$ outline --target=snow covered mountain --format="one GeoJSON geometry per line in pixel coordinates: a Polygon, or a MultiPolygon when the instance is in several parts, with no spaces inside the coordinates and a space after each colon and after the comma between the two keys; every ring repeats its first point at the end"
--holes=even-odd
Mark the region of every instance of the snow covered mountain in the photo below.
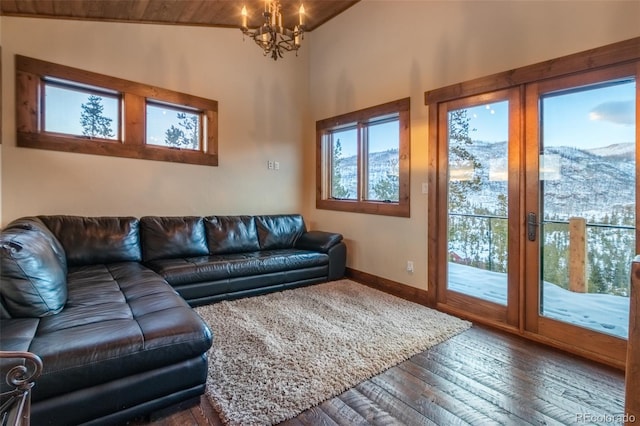
{"type": "MultiPolygon", "coordinates": [[[[635,143],[623,143],[584,150],[568,147],[548,147],[543,151],[548,163],[560,170],[545,175],[540,187],[543,196],[545,217],[561,220],[565,220],[572,216],[586,217],[590,221],[600,221],[613,213],[622,215],[626,212],[631,214],[635,201],[635,143]]],[[[502,160],[506,155],[506,142],[491,143],[474,140],[474,144],[464,147],[480,161],[481,167],[473,172],[481,178],[480,191],[468,191],[466,199],[472,206],[495,211],[499,194],[507,194],[506,174],[506,163],[502,160]]],[[[397,161],[397,150],[373,153],[369,158],[369,170],[371,181],[375,183],[386,176],[392,163],[397,161]]],[[[356,156],[343,158],[341,165],[342,184],[355,194],[357,177],[357,169],[356,156]]]]}
{"type": "MultiPolygon", "coordinates": [[[[544,149],[545,164],[554,170],[545,175],[540,187],[546,217],[564,220],[572,216],[579,216],[600,221],[605,215],[620,214],[631,210],[635,202],[635,146],[632,142],[585,150],[568,147],[549,147],[544,149]]],[[[466,149],[480,161],[481,167],[474,172],[481,177],[481,191],[467,193],[468,201],[473,205],[490,209],[495,205],[499,194],[507,194],[506,182],[495,178],[503,175],[495,171],[497,167],[506,170],[505,165],[500,163],[506,152],[506,142],[492,143],[476,141],[466,149]]]]}

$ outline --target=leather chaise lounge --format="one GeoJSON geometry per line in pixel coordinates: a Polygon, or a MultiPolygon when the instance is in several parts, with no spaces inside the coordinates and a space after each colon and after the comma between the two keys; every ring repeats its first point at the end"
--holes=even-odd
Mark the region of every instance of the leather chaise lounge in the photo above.
{"type": "MultiPolygon", "coordinates": [[[[207,372],[207,354],[213,339],[211,332],[191,306],[333,280],[343,277],[347,251],[340,234],[307,230],[301,215],[267,215],[263,216],[114,217],[42,216],[18,219],[7,226],[0,235],[0,351],[30,351],[42,359],[44,368],[32,391],[31,422],[35,425],[115,424],[197,397],[204,392],[207,372]]],[[[4,359],[0,364],[3,371],[9,367],[4,359]]]]}

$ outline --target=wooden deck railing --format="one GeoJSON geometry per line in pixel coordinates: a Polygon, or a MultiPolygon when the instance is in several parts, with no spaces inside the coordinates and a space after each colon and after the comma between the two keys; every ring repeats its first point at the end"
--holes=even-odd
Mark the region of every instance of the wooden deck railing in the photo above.
{"type": "Polygon", "coordinates": [[[640,256],[637,256],[632,263],[631,274],[631,284],[629,320],[629,330],[627,350],[625,381],[625,425],[639,424],[640,418],[640,317],[640,256]]]}

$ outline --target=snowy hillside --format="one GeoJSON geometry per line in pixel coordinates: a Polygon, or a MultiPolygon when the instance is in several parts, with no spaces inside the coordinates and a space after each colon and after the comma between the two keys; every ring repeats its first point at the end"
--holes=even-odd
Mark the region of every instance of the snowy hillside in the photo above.
{"type": "MultiPolygon", "coordinates": [[[[371,186],[375,185],[379,180],[387,178],[390,170],[397,175],[398,171],[398,149],[387,150],[387,151],[371,153],[368,158],[368,175],[371,186]]],[[[357,156],[352,156],[341,159],[340,165],[341,183],[349,192],[352,197],[357,193],[357,156]]]]}
{"type": "MultiPolygon", "coordinates": [[[[559,171],[547,175],[541,186],[544,200],[545,216],[564,220],[571,216],[580,216],[588,218],[600,219],[606,214],[610,214],[614,209],[620,211],[635,204],[635,144],[628,143],[587,150],[565,147],[547,147],[543,153],[550,163],[559,167],[559,171]]],[[[482,167],[474,172],[481,177],[481,191],[474,193],[468,193],[468,200],[473,206],[490,208],[495,206],[498,194],[506,194],[506,182],[494,178],[501,175],[495,171],[498,161],[506,155],[506,142],[490,143],[475,141],[465,148],[477,158],[482,167]]],[[[503,170],[507,169],[502,165],[503,170]]]]}
{"type": "MultiPolygon", "coordinates": [[[[584,327],[623,338],[627,338],[628,332],[629,298],[607,294],[573,293],[554,284],[545,282],[543,287],[545,316],[563,321],[577,326],[584,327]]],[[[506,274],[488,271],[481,269],[449,262],[449,289],[474,296],[497,303],[506,304],[506,274]]]]}

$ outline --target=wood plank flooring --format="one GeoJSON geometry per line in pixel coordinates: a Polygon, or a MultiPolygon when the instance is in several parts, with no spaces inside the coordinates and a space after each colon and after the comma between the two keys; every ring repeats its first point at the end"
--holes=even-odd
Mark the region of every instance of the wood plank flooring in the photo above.
{"type": "MultiPolygon", "coordinates": [[[[322,425],[482,425],[502,424],[511,425],[529,425],[621,424],[620,417],[624,410],[624,373],[512,335],[480,326],[474,327],[426,351],[283,423],[287,426],[322,425]]],[[[199,404],[164,416],[152,421],[145,420],[137,423],[164,426],[183,425],[222,425],[221,420],[204,395],[199,404]]]]}

